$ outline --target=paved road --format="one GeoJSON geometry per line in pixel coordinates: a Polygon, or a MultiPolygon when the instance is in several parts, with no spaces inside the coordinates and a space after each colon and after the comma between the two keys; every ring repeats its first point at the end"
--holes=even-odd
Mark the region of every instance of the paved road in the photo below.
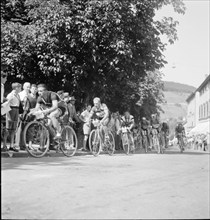
{"type": "Polygon", "coordinates": [[[2,158],[2,218],[19,219],[77,219],[128,218],[139,218],[143,219],[148,218],[210,218],[209,201],[209,177],[210,173],[209,168],[210,155],[208,153],[188,152],[181,154],[175,150],[166,152],[164,155],[158,155],[154,153],[146,154],[141,153],[130,156],[120,154],[112,156],[102,155],[96,158],[90,155],[73,157],[74,158],[58,157],[47,157],[39,159],[33,158],[2,158]]]}

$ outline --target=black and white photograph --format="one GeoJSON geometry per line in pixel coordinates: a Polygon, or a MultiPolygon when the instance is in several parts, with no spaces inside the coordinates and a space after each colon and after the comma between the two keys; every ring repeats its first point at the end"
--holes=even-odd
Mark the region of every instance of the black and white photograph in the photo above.
{"type": "Polygon", "coordinates": [[[210,48],[210,0],[1,0],[1,219],[53,219],[58,220],[77,219],[210,219],[210,48]]]}

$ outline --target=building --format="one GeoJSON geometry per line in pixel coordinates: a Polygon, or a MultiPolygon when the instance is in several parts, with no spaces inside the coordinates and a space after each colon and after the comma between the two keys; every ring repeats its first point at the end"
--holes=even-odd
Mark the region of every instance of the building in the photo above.
{"type": "Polygon", "coordinates": [[[195,133],[206,134],[210,133],[210,75],[208,75],[204,81],[187,99],[187,119],[186,130],[192,132],[190,133],[195,133]]]}

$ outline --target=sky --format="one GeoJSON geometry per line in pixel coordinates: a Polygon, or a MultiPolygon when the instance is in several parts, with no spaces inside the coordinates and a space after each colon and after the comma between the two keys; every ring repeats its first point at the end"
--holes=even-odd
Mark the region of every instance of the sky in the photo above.
{"type": "Polygon", "coordinates": [[[168,45],[166,50],[164,53],[165,58],[168,63],[160,70],[164,75],[162,80],[168,81],[172,81],[181,83],[193,86],[197,88],[205,80],[205,76],[210,74],[209,68],[210,66],[209,62],[210,58],[209,56],[210,50],[210,26],[209,22],[210,18],[209,16],[210,8],[210,0],[184,0],[186,10],[184,15],[180,14],[174,12],[172,6],[165,6],[164,8],[157,12],[156,18],[160,18],[163,16],[171,16],[180,23],[177,28],[178,34],[178,40],[172,45],[168,45]]]}

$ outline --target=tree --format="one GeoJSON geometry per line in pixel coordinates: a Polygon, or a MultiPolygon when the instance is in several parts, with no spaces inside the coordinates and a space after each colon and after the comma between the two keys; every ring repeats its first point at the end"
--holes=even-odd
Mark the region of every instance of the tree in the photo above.
{"type": "MultiPolygon", "coordinates": [[[[49,0],[6,0],[1,8],[2,14],[2,39],[1,43],[2,49],[2,60],[9,66],[8,70],[11,77],[29,81],[35,83],[43,82],[47,83],[52,90],[57,90],[62,88],[77,96],[80,104],[90,100],[95,96],[100,96],[110,107],[113,112],[119,109],[124,110],[128,108],[134,109],[136,103],[140,97],[139,93],[148,91],[152,86],[152,80],[150,74],[163,67],[166,62],[162,54],[166,46],[161,42],[160,35],[165,33],[168,37],[169,43],[173,43],[177,38],[176,27],[178,23],[171,18],[165,18],[161,21],[154,21],[155,11],[167,4],[172,4],[175,10],[179,13],[184,13],[184,3],[180,0],[175,2],[171,0],[153,0],[149,1],[131,0],[114,0],[110,1],[92,0],[71,0],[67,1],[49,0]],[[19,21],[15,20],[13,15],[7,7],[13,3],[13,7],[9,6],[18,13],[19,21]],[[144,85],[144,89],[140,86],[144,85]]],[[[154,93],[147,94],[144,99],[144,113],[146,110],[146,106],[149,106],[149,112],[155,111],[159,98],[158,92],[153,86],[154,93]]],[[[160,76],[154,75],[159,81],[160,76]]]]}

